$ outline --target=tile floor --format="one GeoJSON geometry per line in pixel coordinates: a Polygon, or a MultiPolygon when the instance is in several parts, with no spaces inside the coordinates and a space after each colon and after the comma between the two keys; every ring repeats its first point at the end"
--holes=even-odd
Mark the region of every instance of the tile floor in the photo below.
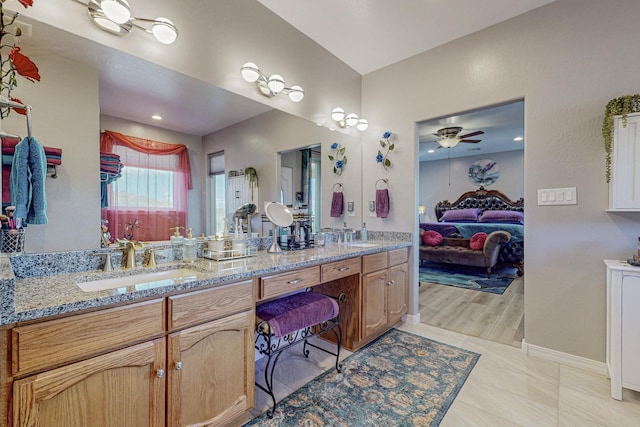
{"type": "MultiPolygon", "coordinates": [[[[588,427],[593,426],[640,427],[640,393],[624,390],[622,403],[610,398],[610,381],[603,376],[525,355],[520,349],[423,324],[399,326],[399,329],[479,353],[481,357],[440,425],[444,427],[479,426],[545,426],[588,427]]],[[[278,400],[289,394],[327,369],[332,368],[335,358],[318,351],[312,351],[308,360],[301,355],[302,346],[283,353],[275,374],[276,396],[278,400]]],[[[255,416],[265,410],[270,403],[268,396],[257,388],[255,416]]],[[[265,359],[256,363],[256,378],[262,380],[265,359]]],[[[341,358],[347,357],[350,353],[343,350],[341,358]]]]}

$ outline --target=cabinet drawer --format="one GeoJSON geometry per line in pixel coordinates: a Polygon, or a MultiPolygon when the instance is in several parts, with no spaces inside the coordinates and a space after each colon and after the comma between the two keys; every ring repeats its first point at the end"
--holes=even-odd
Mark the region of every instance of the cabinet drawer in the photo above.
{"type": "Polygon", "coordinates": [[[388,252],[389,257],[388,258],[388,265],[391,266],[402,264],[408,262],[408,248],[402,248],[398,249],[392,250],[388,252]]]}
{"type": "Polygon", "coordinates": [[[326,282],[355,274],[360,273],[360,267],[361,261],[359,257],[328,263],[321,266],[321,278],[322,282],[326,282]]]}
{"type": "Polygon", "coordinates": [[[388,264],[388,254],[389,253],[385,252],[378,253],[367,255],[362,256],[362,273],[366,274],[367,273],[387,268],[388,264]]]}
{"type": "Polygon", "coordinates": [[[202,323],[252,308],[254,304],[253,299],[253,282],[249,280],[224,286],[168,297],[169,330],[178,329],[202,323]]]}
{"type": "Polygon", "coordinates": [[[163,334],[165,329],[164,301],[160,299],[55,320],[17,327],[12,330],[12,373],[19,374],[37,370],[79,359],[98,353],[163,334]]]}
{"type": "Polygon", "coordinates": [[[268,298],[289,292],[313,286],[320,283],[320,266],[315,266],[301,269],[291,272],[275,275],[262,278],[260,286],[260,299],[268,298]]]}

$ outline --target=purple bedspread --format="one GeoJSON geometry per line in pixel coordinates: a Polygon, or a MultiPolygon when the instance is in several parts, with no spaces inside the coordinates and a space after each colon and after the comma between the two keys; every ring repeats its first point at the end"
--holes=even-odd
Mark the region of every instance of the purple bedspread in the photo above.
{"type": "Polygon", "coordinates": [[[454,233],[458,232],[456,226],[450,223],[420,223],[420,228],[426,231],[431,230],[436,231],[442,235],[443,237],[447,237],[454,233]]]}

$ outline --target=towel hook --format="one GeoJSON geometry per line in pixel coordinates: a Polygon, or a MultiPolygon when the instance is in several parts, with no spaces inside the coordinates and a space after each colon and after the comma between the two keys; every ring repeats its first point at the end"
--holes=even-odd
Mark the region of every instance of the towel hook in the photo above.
{"type": "Polygon", "coordinates": [[[388,188],[388,179],[386,178],[380,178],[382,179],[378,179],[375,184],[375,188],[379,190],[378,185],[381,181],[385,184],[384,188],[379,188],[382,189],[388,188]]]}
{"type": "Polygon", "coordinates": [[[333,190],[335,193],[336,189],[336,186],[338,186],[338,190],[341,191],[342,191],[343,185],[342,183],[335,183],[333,186],[333,190]]]}

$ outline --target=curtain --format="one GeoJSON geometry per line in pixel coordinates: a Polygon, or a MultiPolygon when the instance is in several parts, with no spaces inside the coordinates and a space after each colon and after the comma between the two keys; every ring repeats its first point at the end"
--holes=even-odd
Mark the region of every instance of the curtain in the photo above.
{"type": "Polygon", "coordinates": [[[182,144],[171,144],[129,136],[110,131],[104,131],[101,136],[100,151],[111,152],[119,155],[123,166],[121,178],[111,184],[108,192],[109,206],[102,209],[102,219],[108,221],[109,230],[114,238],[125,238],[144,241],[167,240],[171,233],[169,228],[177,226],[185,227],[187,219],[187,193],[192,187],[190,166],[187,147],[182,144]]]}

